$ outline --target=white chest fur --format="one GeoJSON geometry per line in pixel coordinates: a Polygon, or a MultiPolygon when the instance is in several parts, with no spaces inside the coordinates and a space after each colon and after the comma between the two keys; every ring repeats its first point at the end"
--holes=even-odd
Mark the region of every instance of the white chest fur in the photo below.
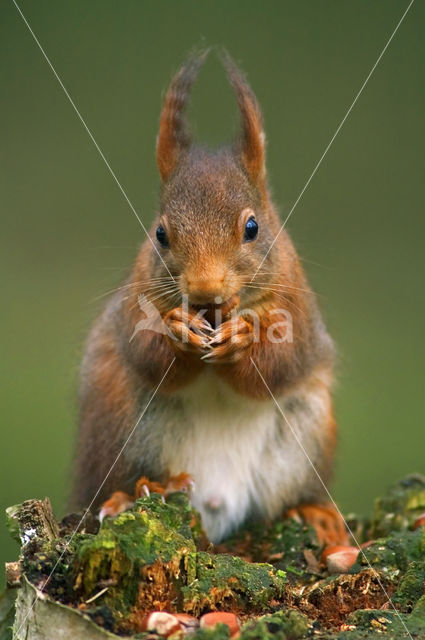
{"type": "MultiPolygon", "coordinates": [[[[216,376],[208,373],[179,393],[182,411],[177,422],[169,425],[174,437],[165,439],[162,451],[162,463],[172,476],[184,471],[191,474],[195,482],[192,502],[202,515],[204,527],[211,540],[218,541],[240,525],[248,515],[255,513],[275,518],[284,507],[296,502],[301,489],[311,471],[311,466],[272,399],[260,401],[250,399],[238,394],[216,376]]],[[[289,398],[281,398],[279,402],[287,418],[307,448],[316,449],[314,439],[316,420],[312,419],[317,412],[309,406],[306,417],[305,404],[298,402],[298,410],[294,410],[294,393],[290,404],[289,398]]],[[[321,413],[319,404],[316,409],[321,413]]]]}

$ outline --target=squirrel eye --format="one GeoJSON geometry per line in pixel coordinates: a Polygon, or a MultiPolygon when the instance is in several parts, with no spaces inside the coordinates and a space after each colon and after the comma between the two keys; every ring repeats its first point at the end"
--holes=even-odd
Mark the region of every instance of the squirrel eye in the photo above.
{"type": "Polygon", "coordinates": [[[169,246],[168,238],[165,230],[161,224],[157,228],[156,233],[156,237],[159,243],[162,247],[168,248],[169,246]]]}
{"type": "Polygon", "coordinates": [[[244,233],[243,240],[244,244],[245,242],[249,242],[255,239],[258,233],[258,225],[254,217],[250,217],[246,223],[244,233]]]}

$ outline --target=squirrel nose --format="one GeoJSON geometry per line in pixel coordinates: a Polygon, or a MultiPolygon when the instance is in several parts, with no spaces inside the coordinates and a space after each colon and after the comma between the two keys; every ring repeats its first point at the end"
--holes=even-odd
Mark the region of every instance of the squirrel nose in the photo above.
{"type": "Polygon", "coordinates": [[[195,274],[187,274],[186,276],[187,290],[190,302],[193,304],[210,304],[215,302],[215,298],[219,298],[223,295],[223,291],[225,279],[225,274],[224,269],[218,268],[214,268],[204,272],[195,274]]]}

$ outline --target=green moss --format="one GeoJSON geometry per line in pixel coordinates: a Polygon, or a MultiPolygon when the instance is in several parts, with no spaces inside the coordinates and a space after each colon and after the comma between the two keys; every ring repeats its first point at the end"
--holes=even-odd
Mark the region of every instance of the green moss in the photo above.
{"type": "MultiPolygon", "coordinates": [[[[409,476],[376,502],[372,521],[351,516],[350,524],[363,541],[380,534],[364,551],[348,574],[329,576],[324,565],[319,562],[321,549],[313,529],[292,519],[271,524],[252,523],[214,550],[205,540],[199,515],[191,506],[185,494],[173,494],[165,503],[159,494],[140,499],[132,510],[105,520],[99,530],[92,524],[70,538],[74,526],[57,526],[47,501],[30,501],[9,510],[9,523],[13,535],[23,541],[21,561],[25,576],[35,585],[43,584],[46,577],[55,569],[45,591],[56,601],[81,607],[95,622],[116,633],[154,640],[143,631],[146,613],[155,610],[189,613],[198,617],[210,610],[233,611],[246,621],[241,632],[242,640],[267,639],[295,640],[312,637],[322,640],[360,640],[377,636],[397,640],[408,637],[405,624],[415,640],[425,636],[425,528],[412,529],[414,520],[425,508],[425,479],[420,476],[409,476]],[[380,585],[385,586],[399,612],[379,609],[387,601],[380,585]]],[[[221,640],[229,637],[228,627],[221,625],[213,629],[198,629],[191,637],[195,640],[221,640]]]]}
{"type": "MultiPolygon", "coordinates": [[[[425,590],[425,561],[415,561],[410,564],[406,572],[400,582],[392,601],[405,612],[410,612],[420,598],[424,596],[425,590]]],[[[421,610],[419,608],[417,612],[421,610]]]]}
{"type": "Polygon", "coordinates": [[[270,524],[260,523],[250,523],[239,533],[225,542],[221,547],[228,549],[230,553],[237,552],[242,548],[248,547],[250,559],[255,562],[264,562],[270,559],[276,569],[285,571],[289,580],[302,578],[306,580],[316,573],[309,564],[307,558],[308,551],[314,558],[320,554],[320,548],[315,530],[311,527],[293,519],[287,519],[270,524]]]}
{"type": "Polygon", "coordinates": [[[404,531],[410,527],[418,516],[425,511],[425,477],[418,474],[413,474],[408,476],[392,487],[384,497],[379,498],[375,501],[374,512],[372,519],[371,537],[384,537],[396,531],[404,531]]]}
{"type": "Polygon", "coordinates": [[[228,608],[238,611],[249,611],[253,613],[266,610],[270,605],[270,601],[274,599],[278,600],[283,598],[285,591],[285,575],[281,572],[277,574],[271,565],[248,563],[241,558],[218,554],[214,555],[204,552],[198,552],[196,560],[196,578],[182,589],[184,610],[198,616],[207,610],[228,608]]]}
{"type": "Polygon", "coordinates": [[[425,618],[425,595],[424,593],[417,601],[412,612],[412,616],[413,615],[425,618]]]}
{"type": "Polygon", "coordinates": [[[254,621],[251,621],[244,625],[242,632],[242,640],[296,640],[307,637],[313,633],[313,626],[306,616],[296,611],[279,611],[274,614],[264,616],[254,621]]]}
{"type": "Polygon", "coordinates": [[[412,638],[423,639],[425,636],[425,619],[417,616],[409,616],[393,610],[384,611],[383,610],[359,610],[349,616],[347,620],[347,625],[353,627],[350,631],[343,635],[338,637],[345,638],[351,638],[355,640],[362,638],[382,637],[397,640],[412,638]]]}
{"type": "Polygon", "coordinates": [[[357,564],[353,567],[352,572],[357,571],[370,565],[374,568],[381,570],[383,572],[396,578],[406,571],[411,563],[415,561],[419,561],[425,556],[425,529],[421,528],[414,531],[397,532],[385,538],[378,539],[372,544],[363,550],[363,554],[359,554],[357,564]]]}
{"type": "Polygon", "coordinates": [[[102,589],[103,585],[108,585],[108,589],[102,601],[112,609],[117,618],[122,619],[137,604],[144,581],[146,589],[155,589],[151,583],[152,575],[146,568],[155,567],[152,574],[166,578],[172,588],[168,590],[164,587],[162,596],[165,598],[196,575],[191,558],[197,549],[190,528],[191,509],[186,500],[164,504],[159,496],[154,495],[138,502],[134,510],[123,513],[116,517],[105,519],[98,534],[86,537],[80,544],[75,567],[75,586],[82,599],[89,599],[102,589]]]}
{"type": "Polygon", "coordinates": [[[190,640],[228,640],[230,637],[229,627],[227,625],[219,624],[212,629],[198,629],[195,633],[190,635],[190,640]]]}
{"type": "Polygon", "coordinates": [[[75,566],[75,587],[82,600],[90,599],[107,584],[109,588],[102,597],[101,603],[110,608],[117,619],[122,620],[128,615],[137,616],[139,611],[165,608],[170,611],[182,610],[197,615],[207,610],[231,607],[241,611],[266,611],[270,600],[283,597],[285,586],[284,572],[275,572],[272,566],[263,564],[250,564],[241,558],[198,551],[195,542],[202,535],[197,516],[183,494],[176,494],[165,504],[159,496],[154,495],[137,502],[135,509],[121,514],[115,518],[105,520],[98,534],[87,536],[80,543],[75,566]]]}

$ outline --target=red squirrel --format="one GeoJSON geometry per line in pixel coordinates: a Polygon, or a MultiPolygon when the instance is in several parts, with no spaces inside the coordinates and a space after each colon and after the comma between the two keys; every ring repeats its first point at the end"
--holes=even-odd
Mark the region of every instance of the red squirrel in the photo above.
{"type": "Polygon", "coordinates": [[[346,532],[341,516],[328,500],[324,486],[330,479],[337,433],[331,398],[333,346],[289,235],[283,230],[267,187],[263,122],[258,102],[244,75],[227,54],[223,61],[240,110],[241,132],[234,144],[215,150],[193,144],[183,115],[190,91],[206,53],[192,54],[171,81],[161,112],[156,154],[161,183],[158,213],[126,282],[112,295],[90,333],[82,365],[80,399],[80,424],[73,495],[74,506],[103,505],[101,516],[117,514],[133,503],[135,482],[142,476],[135,491],[184,489],[192,478],[195,487],[190,500],[201,514],[205,531],[212,542],[219,542],[251,518],[277,519],[287,513],[315,525],[322,543],[346,543],[346,532]],[[166,331],[135,330],[143,315],[138,302],[141,296],[157,309],[166,331]],[[283,337],[282,327],[291,320],[291,335],[283,337]]]}

